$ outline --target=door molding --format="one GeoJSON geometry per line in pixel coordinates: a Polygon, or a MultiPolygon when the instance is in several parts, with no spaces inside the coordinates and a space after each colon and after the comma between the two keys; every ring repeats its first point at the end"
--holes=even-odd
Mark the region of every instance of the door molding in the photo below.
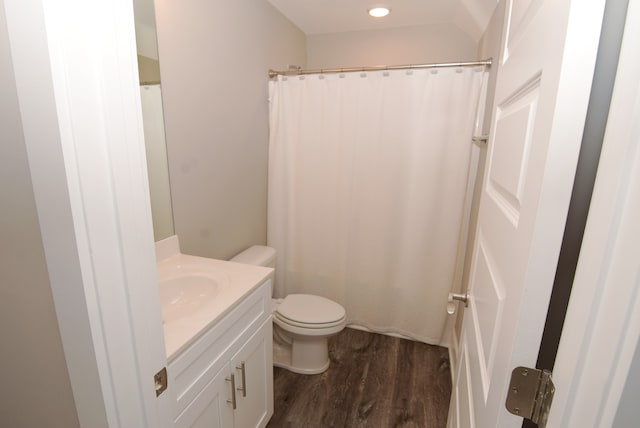
{"type": "Polygon", "coordinates": [[[607,0],[588,110],[569,210],[549,307],[536,367],[540,369],[553,369],[579,256],[600,157],[618,63],[628,0],[607,0]]]}
{"type": "Polygon", "coordinates": [[[640,240],[640,226],[637,221],[640,216],[640,28],[640,0],[630,0],[618,69],[597,177],[580,256],[554,371],[556,393],[549,420],[549,426],[577,426],[586,427],[609,426],[613,423],[633,355],[640,336],[640,240]]]}

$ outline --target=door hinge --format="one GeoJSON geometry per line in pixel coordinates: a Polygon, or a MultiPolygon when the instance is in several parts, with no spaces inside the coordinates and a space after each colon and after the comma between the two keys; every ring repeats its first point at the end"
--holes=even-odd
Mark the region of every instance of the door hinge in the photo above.
{"type": "Polygon", "coordinates": [[[167,388],[168,383],[167,376],[167,371],[165,366],[159,372],[154,375],[156,397],[163,393],[167,388]]]}
{"type": "Polygon", "coordinates": [[[508,411],[513,414],[530,420],[537,424],[539,428],[545,428],[555,390],[550,371],[524,367],[518,367],[513,370],[505,404],[508,411]]]}

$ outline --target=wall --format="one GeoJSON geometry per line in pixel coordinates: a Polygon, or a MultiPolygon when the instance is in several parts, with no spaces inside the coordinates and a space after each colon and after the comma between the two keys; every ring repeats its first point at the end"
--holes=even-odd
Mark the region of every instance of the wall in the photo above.
{"type": "Polygon", "coordinates": [[[419,63],[463,61],[476,59],[477,43],[469,36],[461,30],[451,25],[425,25],[383,30],[363,31],[314,35],[308,35],[307,40],[307,68],[321,68],[419,63]]]}
{"type": "Polygon", "coordinates": [[[305,35],[264,0],[238,1],[229,0],[223,1],[195,0],[188,2],[155,0],[159,51],[175,230],[179,236],[183,253],[226,259],[249,246],[266,242],[266,191],[268,132],[267,72],[269,68],[282,68],[289,64],[305,64],[305,35]]]}
{"type": "Polygon", "coordinates": [[[0,335],[2,342],[0,349],[0,377],[2,385],[0,389],[0,425],[14,428],[27,427],[74,427],[79,425],[57,322],[40,232],[23,134],[7,31],[4,3],[0,1],[0,109],[0,129],[2,133],[2,143],[0,147],[0,198],[3,202],[0,220],[0,316],[0,335]]]}
{"type": "MultiPolygon", "coordinates": [[[[622,35],[628,4],[628,0],[607,0],[603,29],[603,33],[600,37],[601,43],[609,42],[603,49],[603,62],[608,61],[608,67],[600,62],[600,56],[596,65],[596,76],[598,76],[601,68],[613,68],[617,67],[622,35]],[[610,23],[609,19],[616,19],[621,20],[610,23]],[[606,58],[607,54],[614,56],[606,58]],[[622,8],[625,10],[615,10],[622,8]]],[[[638,342],[629,369],[613,424],[616,428],[630,428],[638,425],[638,397],[640,397],[640,342],[638,342]]],[[[612,80],[605,96],[606,101],[610,101],[613,82],[612,80]]],[[[580,170],[580,161],[578,161],[578,170],[580,170]]],[[[586,149],[584,141],[582,150],[586,149]]],[[[587,112],[587,124],[589,117],[587,112]]],[[[598,96],[603,94],[592,94],[598,96]]]]}
{"type": "Polygon", "coordinates": [[[630,428],[638,426],[638,397],[640,397],[640,341],[636,346],[636,348],[629,371],[615,417],[613,426],[619,428],[630,428]]]}

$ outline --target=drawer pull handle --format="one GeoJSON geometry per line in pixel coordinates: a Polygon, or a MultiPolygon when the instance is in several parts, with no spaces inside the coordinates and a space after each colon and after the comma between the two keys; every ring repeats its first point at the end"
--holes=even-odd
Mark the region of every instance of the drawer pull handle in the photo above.
{"type": "Polygon", "coordinates": [[[232,396],[231,400],[227,400],[227,402],[232,404],[232,407],[234,411],[237,407],[236,398],[235,375],[232,373],[229,378],[224,379],[229,382],[231,382],[231,390],[232,396]]]}

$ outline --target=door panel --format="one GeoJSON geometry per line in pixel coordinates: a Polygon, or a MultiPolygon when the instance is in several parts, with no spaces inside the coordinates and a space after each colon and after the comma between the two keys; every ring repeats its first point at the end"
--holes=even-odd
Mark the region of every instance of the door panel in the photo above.
{"type": "Polygon", "coordinates": [[[473,269],[475,276],[473,280],[475,284],[474,293],[474,298],[469,308],[469,316],[473,318],[473,322],[476,328],[469,332],[472,343],[477,344],[473,349],[473,353],[477,360],[482,380],[482,389],[486,400],[495,357],[497,337],[499,337],[505,298],[504,284],[499,281],[495,274],[496,270],[494,263],[490,261],[491,257],[487,252],[483,236],[479,234],[477,253],[478,251],[477,266],[473,269]]]}
{"type": "Polygon", "coordinates": [[[543,0],[515,0],[510,2],[507,18],[506,26],[508,35],[507,40],[507,44],[505,48],[505,60],[509,53],[509,52],[514,49],[527,26],[528,22],[534,17],[538,9],[542,4],[543,0]]]}
{"type": "Polygon", "coordinates": [[[227,402],[228,398],[231,394],[230,388],[231,384],[226,380],[229,372],[229,366],[225,365],[177,418],[175,422],[175,428],[225,428],[232,427],[234,423],[234,416],[231,404],[227,402]]]}
{"type": "Polygon", "coordinates": [[[517,227],[523,200],[526,175],[530,160],[532,136],[535,122],[540,76],[535,77],[522,88],[518,88],[504,103],[497,107],[495,133],[492,148],[492,164],[490,170],[490,180],[487,187],[487,192],[502,209],[507,217],[517,227]]]}
{"type": "MultiPolygon", "coordinates": [[[[466,346],[463,350],[460,362],[460,376],[458,385],[456,385],[456,393],[459,397],[461,403],[465,403],[472,402],[473,398],[471,387],[469,383],[470,373],[470,369],[467,356],[466,346]]],[[[466,427],[475,428],[475,419],[473,413],[473,406],[460,406],[457,411],[458,417],[458,427],[462,428],[466,427]]]]}
{"type": "Polygon", "coordinates": [[[567,213],[584,124],[604,4],[604,0],[585,2],[574,0],[512,0],[501,4],[505,9],[502,51],[498,65],[495,96],[486,164],[468,285],[469,303],[464,316],[460,347],[460,368],[456,378],[452,406],[458,426],[504,427],[519,426],[523,419],[507,413],[504,404],[511,370],[517,365],[534,366],[541,337],[567,213]]]}
{"type": "Polygon", "coordinates": [[[237,409],[235,413],[235,428],[243,428],[264,427],[273,414],[273,377],[272,354],[272,321],[270,317],[264,323],[260,329],[256,332],[231,360],[232,369],[235,369],[236,383],[238,389],[236,393],[237,401],[237,409]],[[242,376],[242,368],[244,364],[244,380],[242,376]]]}

